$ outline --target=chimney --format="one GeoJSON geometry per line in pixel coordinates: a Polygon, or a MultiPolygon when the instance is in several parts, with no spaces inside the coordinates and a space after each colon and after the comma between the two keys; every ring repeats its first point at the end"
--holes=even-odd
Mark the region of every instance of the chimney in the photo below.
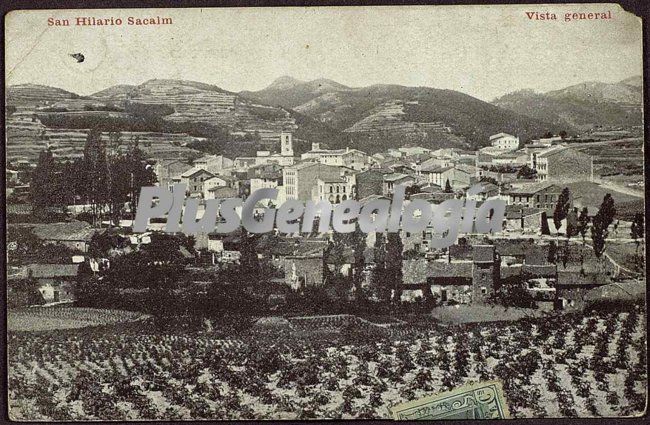
{"type": "Polygon", "coordinates": [[[312,142],[312,150],[320,150],[320,143],[314,142],[312,142]]]}

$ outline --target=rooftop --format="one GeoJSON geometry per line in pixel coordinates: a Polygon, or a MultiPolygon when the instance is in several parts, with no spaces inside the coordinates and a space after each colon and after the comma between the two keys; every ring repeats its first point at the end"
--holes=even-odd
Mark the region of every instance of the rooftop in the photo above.
{"type": "Polygon", "coordinates": [[[192,177],[192,176],[201,172],[208,174],[213,175],[213,174],[201,168],[195,167],[193,167],[179,175],[182,178],[187,178],[192,177]]]}
{"type": "Polygon", "coordinates": [[[39,238],[44,240],[65,241],[90,241],[91,237],[99,230],[93,228],[90,224],[84,221],[76,221],[67,222],[40,224],[34,226],[33,233],[39,238]]]}
{"type": "Polygon", "coordinates": [[[69,277],[73,277],[77,276],[79,265],[77,264],[32,264],[28,266],[28,273],[31,273],[32,277],[37,278],[69,277]]]}
{"type": "Polygon", "coordinates": [[[498,133],[489,137],[490,142],[499,138],[506,137],[516,137],[512,135],[507,133],[501,132],[499,133],[498,133]]]}
{"type": "Polygon", "coordinates": [[[538,183],[532,183],[529,185],[525,185],[521,187],[511,189],[507,192],[510,194],[520,194],[522,195],[535,194],[543,190],[546,190],[550,188],[555,188],[559,193],[560,189],[552,183],[546,182],[540,182],[538,183]]]}
{"type": "Polygon", "coordinates": [[[384,176],[384,181],[391,182],[397,181],[406,178],[413,178],[413,177],[406,174],[400,173],[392,173],[394,174],[389,174],[384,176]]]}

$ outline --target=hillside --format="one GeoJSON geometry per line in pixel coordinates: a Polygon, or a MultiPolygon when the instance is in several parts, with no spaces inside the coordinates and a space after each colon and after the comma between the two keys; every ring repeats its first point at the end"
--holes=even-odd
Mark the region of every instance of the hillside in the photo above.
{"type": "MultiPolygon", "coordinates": [[[[242,142],[242,138],[287,130],[295,132],[297,138],[312,141],[335,141],[340,133],[295,111],[269,106],[243,98],[237,94],[204,83],[178,80],[151,80],[137,86],[121,85],[107,88],[90,96],[84,97],[52,87],[30,85],[9,87],[7,91],[7,151],[9,160],[26,159],[32,160],[49,144],[57,156],[71,159],[81,155],[87,130],[95,127],[104,132],[118,131],[129,137],[138,137],[153,156],[169,158],[175,155],[190,156],[197,153],[184,147],[200,138],[213,144],[213,150],[232,155],[254,155],[256,145],[242,142]]],[[[309,143],[296,141],[297,153],[308,151],[309,143]]]]}
{"type": "Polygon", "coordinates": [[[632,125],[640,120],[638,79],[628,79],[617,84],[586,83],[543,94],[525,91],[508,94],[490,104],[457,91],[383,84],[354,88],[326,79],[302,81],[285,75],[261,91],[234,93],[213,85],[192,81],[153,79],[136,86],[117,85],[84,97],[61,89],[30,84],[7,87],[7,149],[13,158],[32,158],[50,139],[66,149],[65,156],[79,155],[86,129],[96,127],[105,132],[113,131],[128,132],[129,136],[147,138],[158,144],[168,139],[165,155],[183,152],[184,145],[198,138],[206,139],[212,150],[228,154],[253,154],[256,148],[254,140],[265,133],[291,131],[295,134],[297,155],[309,149],[310,142],[320,142],[332,148],[355,147],[371,153],[407,145],[418,145],[434,149],[441,147],[477,148],[486,145],[490,135],[500,132],[516,134],[525,142],[550,131],[556,133],[562,130],[572,133],[598,125],[632,125]]]}
{"type": "Polygon", "coordinates": [[[53,87],[35,84],[20,84],[6,87],[6,99],[5,104],[12,113],[17,111],[30,110],[39,105],[50,105],[57,102],[75,99],[78,99],[80,96],[62,89],[53,87]]]}
{"type": "Polygon", "coordinates": [[[617,83],[587,82],[544,93],[537,93],[531,90],[523,90],[507,94],[494,100],[493,104],[500,107],[521,113],[530,117],[552,123],[557,126],[564,127],[568,132],[572,127],[581,130],[588,130],[597,127],[628,127],[642,124],[642,96],[641,77],[632,77],[617,83]]]}
{"type": "Polygon", "coordinates": [[[606,102],[619,103],[640,104],[642,101],[642,95],[639,86],[630,85],[622,82],[616,83],[588,82],[583,83],[567,87],[563,89],[547,92],[546,95],[558,99],[567,99],[586,102],[606,102]]]}
{"type": "Polygon", "coordinates": [[[643,77],[639,75],[640,76],[634,76],[620,81],[620,83],[636,87],[642,87],[643,85],[643,77]]]}
{"type": "Polygon", "coordinates": [[[125,99],[127,99],[137,86],[133,85],[116,85],[103,90],[102,90],[91,95],[90,97],[97,98],[125,99]]]}
{"type": "MultiPolygon", "coordinates": [[[[238,94],[226,91],[216,86],[193,81],[153,79],[129,89],[126,93],[129,102],[141,105],[150,105],[154,107],[167,107],[171,109],[171,113],[165,115],[163,119],[168,122],[175,123],[200,123],[220,127],[232,132],[252,133],[256,131],[262,132],[267,131],[295,130],[295,123],[289,113],[281,108],[271,107],[243,99],[238,94]]],[[[111,88],[95,95],[102,95],[102,99],[109,101],[121,100],[125,94],[125,89],[111,88]]]]}
{"type": "Polygon", "coordinates": [[[360,88],[353,88],[325,79],[304,82],[284,77],[259,92],[242,92],[242,96],[261,102],[274,102],[320,121],[347,135],[345,139],[351,146],[375,150],[415,143],[433,148],[453,146],[458,147],[479,146],[486,145],[489,135],[504,131],[515,133],[525,140],[559,129],[541,121],[500,108],[459,92],[422,87],[408,87],[396,85],[376,85],[360,88]]]}
{"type": "Polygon", "coordinates": [[[306,82],[288,76],[284,76],[277,79],[266,88],[256,92],[244,91],[240,93],[243,97],[265,104],[280,106],[286,108],[297,109],[301,105],[310,101],[320,96],[332,93],[345,92],[351,91],[351,88],[327,79],[319,79],[306,82]]]}

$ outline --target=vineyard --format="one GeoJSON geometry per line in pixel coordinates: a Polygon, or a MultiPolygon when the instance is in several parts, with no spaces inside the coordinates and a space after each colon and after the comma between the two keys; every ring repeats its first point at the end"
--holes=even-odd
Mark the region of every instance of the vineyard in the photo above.
{"type": "Polygon", "coordinates": [[[567,315],[499,324],[440,326],[387,336],[312,338],[285,338],[270,332],[267,336],[241,334],[231,338],[217,338],[206,333],[176,334],[137,324],[139,328],[102,327],[52,332],[11,332],[8,337],[8,373],[10,415],[13,420],[244,419],[390,418],[388,406],[478,381],[501,379],[511,411],[514,417],[637,416],[645,409],[647,379],[645,309],[638,307],[625,311],[567,315]]]}

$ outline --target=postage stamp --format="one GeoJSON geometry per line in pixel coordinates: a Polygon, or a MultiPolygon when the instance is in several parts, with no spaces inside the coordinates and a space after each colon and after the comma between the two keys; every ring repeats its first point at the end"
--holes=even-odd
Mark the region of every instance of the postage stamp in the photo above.
{"type": "Polygon", "coordinates": [[[510,419],[508,407],[503,392],[502,384],[498,381],[488,381],[461,386],[453,390],[397,405],[391,408],[394,420],[438,420],[461,419],[510,419]]]}

